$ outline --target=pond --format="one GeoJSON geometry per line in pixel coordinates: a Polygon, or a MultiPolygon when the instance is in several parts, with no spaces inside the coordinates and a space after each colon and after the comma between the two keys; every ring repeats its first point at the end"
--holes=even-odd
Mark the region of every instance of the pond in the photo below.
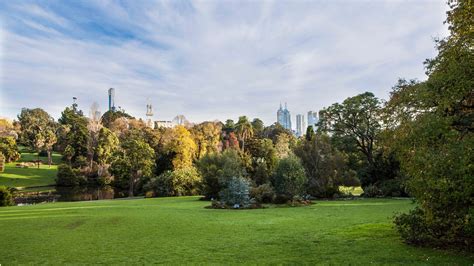
{"type": "Polygon", "coordinates": [[[55,189],[47,191],[29,192],[17,192],[15,195],[15,201],[17,205],[25,205],[42,203],[46,202],[67,201],[79,201],[102,200],[107,199],[122,198],[127,197],[127,193],[123,191],[114,188],[110,186],[106,186],[102,187],[55,187],[55,189]]]}

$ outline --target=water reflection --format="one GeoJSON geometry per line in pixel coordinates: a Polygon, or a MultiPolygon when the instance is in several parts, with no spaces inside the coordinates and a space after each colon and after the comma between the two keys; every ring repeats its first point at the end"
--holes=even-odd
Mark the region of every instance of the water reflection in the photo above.
{"type": "Polygon", "coordinates": [[[56,191],[58,196],[57,201],[84,201],[93,200],[112,199],[116,198],[118,193],[116,193],[113,187],[109,186],[103,187],[56,187],[56,191]]]}
{"type": "Polygon", "coordinates": [[[15,193],[15,201],[17,205],[26,205],[42,203],[48,202],[65,201],[85,201],[96,200],[111,199],[125,197],[128,195],[124,191],[118,190],[110,186],[105,186],[103,187],[57,187],[53,190],[33,192],[23,191],[15,193]]]}

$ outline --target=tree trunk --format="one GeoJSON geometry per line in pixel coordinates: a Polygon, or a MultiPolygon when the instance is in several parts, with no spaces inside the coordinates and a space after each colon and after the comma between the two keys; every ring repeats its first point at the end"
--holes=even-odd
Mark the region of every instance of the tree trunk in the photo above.
{"type": "Polygon", "coordinates": [[[134,185],[134,178],[135,180],[133,173],[130,177],[129,186],[129,197],[133,197],[134,185]]]}
{"type": "Polygon", "coordinates": [[[51,168],[52,162],[51,150],[48,150],[47,152],[48,156],[48,160],[49,168],[51,168]]]}
{"type": "Polygon", "coordinates": [[[40,151],[37,151],[37,163],[36,161],[37,165],[38,170],[40,168],[40,164],[39,155],[40,151]]]}

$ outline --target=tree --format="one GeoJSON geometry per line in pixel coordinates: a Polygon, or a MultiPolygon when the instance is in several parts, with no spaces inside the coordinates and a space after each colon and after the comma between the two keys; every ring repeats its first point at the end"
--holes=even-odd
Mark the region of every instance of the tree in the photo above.
{"type": "Polygon", "coordinates": [[[16,142],[14,138],[10,136],[3,136],[5,137],[0,136],[0,151],[4,156],[5,162],[12,162],[17,160],[21,157],[20,156],[16,142]]]}
{"type": "Polygon", "coordinates": [[[168,144],[167,149],[168,151],[173,153],[174,157],[172,161],[173,167],[175,169],[191,167],[193,162],[194,156],[196,152],[197,148],[195,143],[191,136],[191,133],[183,126],[176,126],[173,130],[173,137],[168,144]]]}
{"type": "Polygon", "coordinates": [[[285,198],[287,200],[293,199],[293,197],[302,195],[304,192],[304,185],[307,180],[305,170],[299,158],[293,155],[287,157],[280,160],[276,169],[274,177],[272,182],[276,192],[278,196],[285,198]]]}
{"type": "Polygon", "coordinates": [[[65,148],[69,145],[73,148],[69,150],[75,152],[70,159],[72,164],[78,166],[83,163],[83,160],[89,156],[89,151],[88,147],[89,139],[88,123],[87,119],[80,110],[77,109],[77,106],[70,107],[66,107],[58,121],[62,128],[61,132],[62,131],[67,134],[60,135],[59,141],[61,146],[65,148]]]}
{"type": "Polygon", "coordinates": [[[133,119],[133,117],[125,112],[126,111],[118,110],[120,111],[115,111],[109,110],[102,115],[101,119],[103,126],[108,128],[110,129],[113,122],[119,118],[133,119]]]}
{"type": "Polygon", "coordinates": [[[264,128],[264,124],[262,120],[258,118],[254,118],[252,122],[251,122],[253,130],[255,136],[260,137],[258,138],[262,137],[263,132],[265,127],[264,128]]]}
{"type": "Polygon", "coordinates": [[[334,138],[342,138],[346,137],[353,141],[365,156],[369,165],[373,165],[373,158],[377,137],[381,129],[380,112],[381,114],[381,101],[369,92],[365,92],[356,96],[348,98],[341,104],[336,103],[329,107],[324,109],[320,113],[320,122],[318,124],[322,131],[326,131],[332,133],[334,138]]]}
{"type": "Polygon", "coordinates": [[[320,135],[316,135],[310,140],[302,139],[295,149],[295,153],[301,160],[303,166],[308,177],[307,188],[307,192],[311,195],[317,197],[333,197],[339,190],[338,188],[344,176],[348,170],[345,164],[343,155],[331,146],[329,136],[320,135]]]}
{"type": "Polygon", "coordinates": [[[313,126],[308,126],[306,131],[305,138],[307,141],[311,141],[311,140],[314,136],[315,134],[313,126]]]}
{"type": "Polygon", "coordinates": [[[449,25],[450,36],[437,42],[438,56],[425,62],[428,78],[425,82],[399,82],[395,88],[387,105],[388,109],[413,111],[408,115],[397,112],[390,116],[391,125],[390,140],[401,162],[402,169],[409,178],[407,183],[410,194],[416,198],[418,207],[406,214],[399,215],[395,220],[396,227],[405,241],[414,244],[443,246],[456,245],[472,249],[474,241],[474,167],[473,149],[474,145],[474,111],[474,40],[473,36],[474,6],[470,0],[447,1],[451,8],[446,21],[449,25]]]}
{"type": "Polygon", "coordinates": [[[197,147],[196,151],[196,158],[199,159],[204,155],[208,153],[217,152],[219,148],[220,136],[221,131],[222,127],[220,123],[210,122],[204,122],[193,127],[192,127],[190,131],[195,142],[197,147]]]}
{"type": "Polygon", "coordinates": [[[235,122],[231,119],[227,119],[223,127],[223,131],[224,131],[228,134],[232,132],[234,132],[235,128],[235,122]]]}
{"type": "Polygon", "coordinates": [[[223,149],[232,149],[239,150],[240,148],[239,146],[239,142],[234,132],[229,132],[231,133],[223,133],[222,142],[223,140],[223,149]]]}
{"type": "Polygon", "coordinates": [[[272,143],[276,143],[277,139],[280,134],[286,134],[290,136],[294,135],[293,134],[290,130],[286,129],[283,127],[278,123],[274,123],[273,125],[266,127],[265,128],[263,132],[263,137],[271,139],[274,142],[272,143]]]}
{"type": "Polygon", "coordinates": [[[277,136],[277,140],[275,144],[275,147],[278,158],[281,159],[287,157],[291,152],[290,145],[291,137],[288,135],[283,133],[277,136]]]}
{"type": "Polygon", "coordinates": [[[43,133],[44,137],[44,141],[43,150],[44,148],[47,152],[48,158],[48,163],[49,167],[51,167],[52,161],[52,152],[54,144],[57,142],[57,138],[53,128],[47,128],[43,133]]]}
{"type": "Polygon", "coordinates": [[[277,152],[271,140],[266,138],[262,139],[257,139],[249,139],[247,147],[248,153],[251,157],[251,165],[248,170],[251,177],[256,184],[259,185],[266,183],[272,175],[278,160],[277,152]]]}
{"type": "Polygon", "coordinates": [[[137,181],[144,176],[148,177],[152,175],[154,166],[154,157],[155,155],[153,149],[145,142],[141,139],[135,139],[131,138],[123,142],[121,146],[122,150],[120,154],[118,163],[121,167],[126,169],[128,173],[128,180],[129,196],[134,196],[134,187],[137,181]]]}
{"type": "Polygon", "coordinates": [[[197,167],[203,179],[203,194],[209,199],[213,198],[215,199],[219,197],[219,193],[226,185],[228,180],[232,177],[244,177],[246,174],[241,157],[237,151],[233,149],[227,149],[221,154],[216,153],[204,155],[197,163],[197,167]]]}
{"type": "Polygon", "coordinates": [[[106,128],[104,127],[99,130],[98,135],[97,146],[96,150],[97,162],[101,165],[106,165],[112,162],[114,152],[118,150],[119,144],[119,140],[114,133],[106,128]]]}
{"type": "Polygon", "coordinates": [[[51,153],[53,145],[57,142],[55,133],[56,129],[56,125],[53,118],[45,111],[39,108],[33,109],[29,109],[23,108],[21,112],[18,116],[18,119],[21,126],[21,134],[20,138],[22,143],[29,147],[33,149],[38,153],[37,157],[38,167],[39,169],[39,153],[42,149],[47,150],[48,154],[48,162],[51,167],[51,153]]]}
{"type": "Polygon", "coordinates": [[[245,152],[245,141],[249,138],[253,136],[253,129],[252,124],[251,124],[246,116],[240,116],[239,119],[238,123],[237,123],[235,128],[236,132],[239,137],[239,138],[242,143],[242,151],[245,152]]]}

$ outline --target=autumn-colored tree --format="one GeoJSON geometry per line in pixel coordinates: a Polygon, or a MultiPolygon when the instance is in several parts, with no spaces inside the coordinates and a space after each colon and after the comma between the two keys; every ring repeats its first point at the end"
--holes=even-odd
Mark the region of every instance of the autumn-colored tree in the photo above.
{"type": "Polygon", "coordinates": [[[222,129],[221,123],[209,122],[204,122],[193,127],[192,127],[190,131],[195,142],[197,147],[196,152],[196,159],[200,159],[203,156],[208,153],[217,152],[219,147],[220,134],[222,129]]]}
{"type": "Polygon", "coordinates": [[[191,133],[183,126],[176,126],[173,130],[173,139],[168,143],[167,148],[168,151],[173,153],[174,157],[172,161],[173,168],[176,169],[191,167],[192,165],[197,148],[195,143],[191,136],[191,133]]]}

